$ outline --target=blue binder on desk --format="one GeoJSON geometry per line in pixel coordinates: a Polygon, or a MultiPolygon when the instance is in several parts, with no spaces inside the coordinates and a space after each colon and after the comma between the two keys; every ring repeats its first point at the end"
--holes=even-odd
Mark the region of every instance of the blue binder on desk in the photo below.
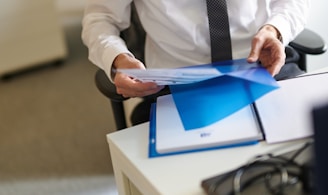
{"type": "Polygon", "coordinates": [[[255,100],[278,87],[276,82],[267,71],[258,64],[248,64],[244,58],[240,60],[230,61],[206,65],[202,65],[186,68],[201,69],[205,67],[215,68],[220,72],[219,76],[192,83],[170,86],[172,94],[164,96],[158,97],[157,103],[152,106],[152,109],[150,122],[149,157],[154,157],[206,150],[255,144],[260,140],[264,138],[253,106],[255,100]]]}
{"type": "Polygon", "coordinates": [[[171,95],[167,95],[159,98],[157,103],[154,103],[151,107],[151,114],[149,126],[149,156],[150,158],[177,154],[225,148],[232,147],[251,145],[258,143],[258,141],[263,139],[263,135],[260,126],[258,126],[258,122],[252,105],[246,107],[226,118],[206,127],[192,130],[190,131],[185,131],[176,109],[171,95]],[[162,116],[165,115],[170,117],[164,117],[168,120],[158,120],[158,115],[162,116]],[[157,105],[165,106],[165,110],[161,109],[157,111],[157,105]],[[239,120],[239,124],[233,121],[239,120]],[[242,128],[241,127],[240,123],[243,123],[242,128]]]}

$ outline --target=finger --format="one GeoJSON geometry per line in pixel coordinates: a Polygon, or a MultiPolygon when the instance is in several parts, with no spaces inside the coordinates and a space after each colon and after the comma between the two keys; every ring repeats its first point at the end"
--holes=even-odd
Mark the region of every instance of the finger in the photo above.
{"type": "Polygon", "coordinates": [[[272,62],[271,67],[271,71],[272,75],[275,75],[279,73],[280,71],[280,70],[285,63],[285,60],[286,56],[284,50],[279,50],[279,48],[276,52],[272,52],[274,53],[274,59],[276,59],[272,62]]]}
{"type": "Polygon", "coordinates": [[[274,76],[280,72],[280,70],[284,64],[284,60],[280,61],[282,60],[277,59],[277,60],[269,64],[264,65],[264,66],[272,76],[274,76]]]}
{"type": "Polygon", "coordinates": [[[277,66],[270,66],[266,67],[266,68],[271,75],[274,76],[278,74],[281,68],[277,66]]]}
{"type": "Polygon", "coordinates": [[[121,73],[122,74],[118,74],[117,77],[115,84],[117,89],[117,93],[120,94],[121,94],[127,97],[141,97],[149,95],[157,92],[163,88],[163,86],[159,86],[155,83],[152,82],[142,83],[139,81],[137,81],[121,73]]]}
{"type": "Polygon", "coordinates": [[[280,62],[279,64],[275,64],[271,66],[270,67],[270,71],[269,71],[271,75],[275,76],[275,75],[279,73],[283,65],[282,66],[280,62]]]}
{"type": "Polygon", "coordinates": [[[123,89],[121,92],[124,97],[142,97],[150,95],[158,92],[165,87],[163,86],[156,86],[156,88],[153,88],[153,87],[149,89],[147,88],[144,90],[138,91],[140,90],[131,90],[123,89]]]}
{"type": "Polygon", "coordinates": [[[263,44],[259,38],[255,37],[254,37],[252,41],[252,44],[250,53],[247,59],[248,62],[256,62],[259,58],[261,50],[262,50],[263,44]]]}

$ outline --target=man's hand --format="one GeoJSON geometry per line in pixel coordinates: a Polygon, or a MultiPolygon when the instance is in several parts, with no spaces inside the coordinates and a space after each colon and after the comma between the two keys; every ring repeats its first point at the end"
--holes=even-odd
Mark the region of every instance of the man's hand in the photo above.
{"type": "Polygon", "coordinates": [[[270,74],[274,76],[274,75],[278,74],[281,68],[285,63],[285,58],[286,58],[284,46],[279,39],[280,35],[279,31],[274,27],[270,25],[264,25],[258,32],[254,37],[252,41],[251,51],[248,57],[248,62],[255,62],[259,60],[263,66],[267,69],[270,74]]]}
{"type": "MultiPolygon", "coordinates": [[[[117,89],[117,93],[122,95],[125,97],[141,97],[153,94],[161,90],[165,86],[159,86],[155,83],[150,82],[148,83],[142,83],[122,73],[116,73],[114,77],[114,82],[117,89]]],[[[135,68],[141,69],[145,69],[145,67],[143,63],[127,54],[119,54],[115,59],[113,63],[114,68],[118,69],[118,68],[122,69],[135,68]]]]}

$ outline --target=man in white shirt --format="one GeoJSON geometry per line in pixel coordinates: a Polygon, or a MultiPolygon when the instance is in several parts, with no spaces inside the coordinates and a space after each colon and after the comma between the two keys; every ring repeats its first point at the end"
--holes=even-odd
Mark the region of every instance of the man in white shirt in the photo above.
{"type": "MultiPolygon", "coordinates": [[[[83,21],[82,37],[85,44],[89,49],[89,59],[95,64],[105,71],[108,76],[115,84],[117,88],[117,92],[125,97],[142,97],[154,94],[161,90],[164,86],[158,86],[154,83],[143,83],[136,81],[121,73],[112,74],[112,70],[118,68],[140,68],[144,70],[145,66],[153,68],[169,68],[211,63],[211,57],[210,38],[206,4],[206,0],[133,0],[141,22],[146,32],[145,57],[144,64],[136,58],[128,49],[124,41],[120,37],[120,32],[130,26],[130,12],[132,0],[88,0],[83,21]]],[[[309,7],[309,0],[227,0],[233,59],[246,58],[251,62],[260,61],[272,75],[278,74],[285,62],[285,46],[297,36],[304,28],[309,7]]]]}

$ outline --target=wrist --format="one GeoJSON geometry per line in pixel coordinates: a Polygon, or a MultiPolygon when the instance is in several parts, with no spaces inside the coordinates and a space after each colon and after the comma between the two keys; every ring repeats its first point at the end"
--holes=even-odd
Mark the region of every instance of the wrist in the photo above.
{"type": "Polygon", "coordinates": [[[114,60],[112,65],[112,69],[116,69],[121,67],[120,66],[125,64],[130,61],[131,61],[131,58],[133,58],[130,54],[126,53],[122,53],[118,55],[117,55],[114,60]]]}
{"type": "Polygon", "coordinates": [[[113,82],[116,75],[116,69],[120,68],[120,64],[125,64],[123,63],[130,59],[131,57],[130,55],[126,53],[122,53],[122,54],[117,55],[114,60],[111,67],[111,71],[110,75],[113,82]]]}
{"type": "Polygon", "coordinates": [[[282,38],[281,34],[277,28],[272,25],[268,24],[265,25],[259,29],[262,30],[266,31],[270,33],[281,42],[282,42],[282,38]]]}

